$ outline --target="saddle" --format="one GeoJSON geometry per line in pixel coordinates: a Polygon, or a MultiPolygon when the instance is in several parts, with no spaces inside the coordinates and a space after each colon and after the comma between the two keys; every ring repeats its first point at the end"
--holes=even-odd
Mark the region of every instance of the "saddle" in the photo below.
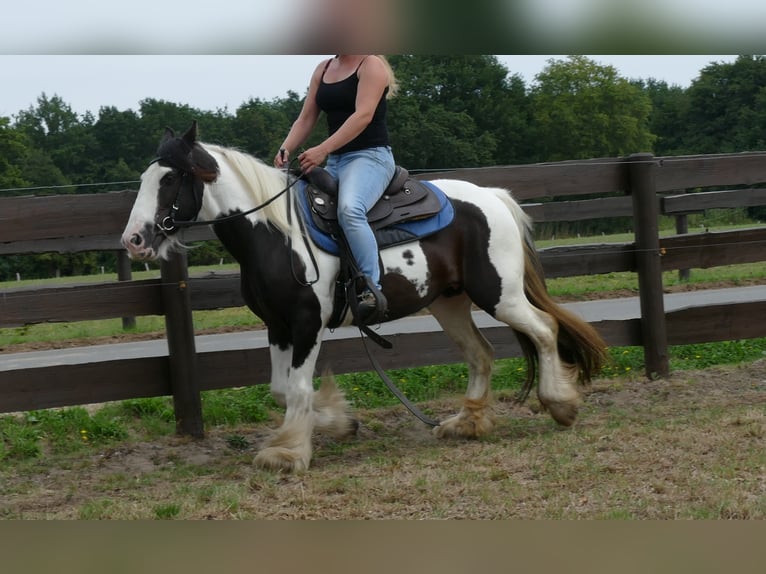
{"type": "MultiPolygon", "coordinates": [[[[379,249],[412,241],[433,234],[451,223],[454,216],[454,208],[444,192],[431,183],[412,179],[404,168],[397,166],[393,177],[381,198],[368,213],[368,222],[374,233],[379,249]]],[[[319,248],[340,258],[341,265],[335,288],[333,313],[328,325],[331,329],[340,325],[355,296],[369,279],[363,276],[358,269],[337,218],[338,183],[324,168],[315,167],[307,174],[300,175],[303,185],[299,187],[298,202],[307,233],[319,248]]],[[[379,344],[390,347],[389,343],[367,328],[366,333],[379,344]]],[[[355,310],[351,308],[355,321],[364,329],[358,321],[355,310]]]]}
{"type": "MultiPolygon", "coordinates": [[[[393,177],[381,198],[367,214],[368,221],[374,232],[398,223],[431,217],[439,213],[443,206],[440,200],[427,185],[418,180],[410,178],[406,169],[397,166],[393,177]]],[[[302,177],[309,183],[305,189],[313,220],[317,228],[325,233],[337,236],[340,228],[337,218],[337,206],[338,184],[326,170],[316,167],[302,177]]]]}

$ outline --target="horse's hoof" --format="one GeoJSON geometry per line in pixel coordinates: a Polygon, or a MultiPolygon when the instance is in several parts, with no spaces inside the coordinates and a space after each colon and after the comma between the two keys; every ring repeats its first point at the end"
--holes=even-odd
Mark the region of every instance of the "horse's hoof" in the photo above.
{"type": "Polygon", "coordinates": [[[309,465],[309,459],[303,457],[296,451],[280,447],[267,447],[258,453],[254,460],[254,464],[261,468],[274,471],[293,472],[291,473],[307,471],[309,465]]]}
{"type": "Polygon", "coordinates": [[[444,421],[432,431],[435,436],[439,438],[444,438],[453,437],[460,438],[475,439],[488,434],[492,431],[494,425],[491,417],[484,416],[480,417],[476,416],[468,416],[456,415],[444,421]]]}
{"type": "Polygon", "coordinates": [[[554,420],[559,424],[566,427],[571,426],[576,420],[579,410],[578,404],[574,403],[569,403],[559,402],[546,404],[545,406],[554,420]]]}

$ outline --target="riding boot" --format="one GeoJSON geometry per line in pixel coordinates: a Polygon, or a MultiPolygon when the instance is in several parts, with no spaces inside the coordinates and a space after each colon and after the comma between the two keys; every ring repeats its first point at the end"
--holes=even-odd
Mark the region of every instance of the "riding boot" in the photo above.
{"type": "Polygon", "coordinates": [[[381,322],[384,320],[387,310],[387,302],[386,298],[368,276],[359,275],[354,282],[353,288],[356,295],[355,306],[356,304],[355,317],[360,324],[367,325],[381,322]]]}
{"type": "Polygon", "coordinates": [[[382,322],[387,312],[387,301],[381,290],[375,289],[374,291],[366,290],[359,295],[357,299],[357,315],[360,322],[367,325],[382,322]]]}

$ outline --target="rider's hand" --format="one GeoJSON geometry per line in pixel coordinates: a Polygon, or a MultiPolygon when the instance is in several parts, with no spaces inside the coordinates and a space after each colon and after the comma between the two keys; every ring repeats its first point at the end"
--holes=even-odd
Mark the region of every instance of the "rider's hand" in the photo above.
{"type": "Polygon", "coordinates": [[[285,165],[289,164],[289,151],[284,148],[280,148],[280,149],[277,153],[274,158],[273,165],[276,167],[281,169],[285,167],[285,165]]]}
{"type": "Polygon", "coordinates": [[[300,160],[301,169],[304,173],[308,173],[312,169],[321,165],[325,161],[327,154],[321,146],[315,146],[305,151],[298,156],[299,162],[300,160]]]}

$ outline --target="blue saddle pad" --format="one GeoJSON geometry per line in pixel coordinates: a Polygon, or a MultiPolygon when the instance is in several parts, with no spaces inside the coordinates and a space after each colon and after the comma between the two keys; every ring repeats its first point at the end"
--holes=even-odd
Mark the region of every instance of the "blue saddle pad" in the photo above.
{"type": "MultiPolygon", "coordinates": [[[[375,231],[379,249],[413,241],[430,235],[442,229],[451,223],[454,217],[454,208],[451,202],[441,189],[429,182],[421,182],[428,186],[439,199],[441,209],[437,214],[423,219],[400,222],[375,231]]],[[[319,248],[336,256],[340,254],[340,250],[334,237],[317,228],[310,213],[311,208],[308,202],[305,190],[306,181],[298,181],[295,186],[300,207],[302,219],[310,237],[319,248]]]]}

